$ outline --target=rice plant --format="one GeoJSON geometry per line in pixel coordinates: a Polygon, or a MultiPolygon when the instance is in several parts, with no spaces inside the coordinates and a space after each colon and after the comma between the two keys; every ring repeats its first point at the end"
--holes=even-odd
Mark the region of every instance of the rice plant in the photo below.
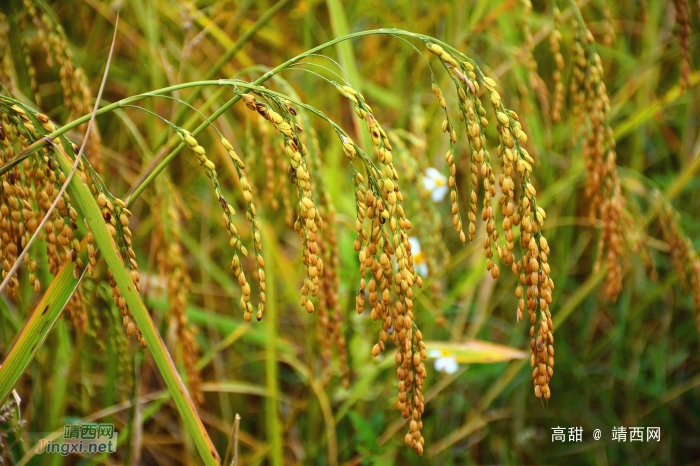
{"type": "Polygon", "coordinates": [[[696,435],[682,430],[697,421],[697,341],[700,330],[700,262],[697,255],[697,130],[696,20],[688,1],[635,3],[547,1],[390,4],[280,1],[269,7],[248,1],[115,3],[14,0],[0,7],[0,134],[2,297],[0,459],[11,464],[55,462],[75,430],[110,424],[119,435],[107,451],[72,451],[69,461],[165,464],[360,464],[500,462],[582,462],[676,463],[693,458],[696,435]],[[621,443],[615,427],[662,425],[660,442],[621,443]],[[583,437],[559,444],[555,429],[583,426],[583,437]],[[673,435],[682,436],[683,448],[671,451],[673,435]],[[555,329],[559,364],[554,378],[555,329]],[[603,429],[603,441],[590,436],[596,427],[603,429]],[[690,407],[674,411],[680,397],[690,407]]]}

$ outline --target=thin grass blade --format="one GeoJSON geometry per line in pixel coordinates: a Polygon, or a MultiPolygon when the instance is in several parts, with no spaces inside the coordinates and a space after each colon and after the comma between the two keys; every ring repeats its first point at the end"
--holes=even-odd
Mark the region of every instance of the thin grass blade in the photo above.
{"type": "MultiPolygon", "coordinates": [[[[70,196],[82,211],[95,238],[95,242],[102,252],[104,258],[129,308],[151,351],[155,362],[171,394],[185,425],[190,433],[204,463],[208,465],[220,465],[220,459],[196,411],[186,388],[147,310],[135,289],[103,219],[99,208],[88,187],[78,178],[72,178],[69,187],[70,196]]],[[[60,150],[57,157],[61,169],[65,174],[70,171],[72,163],[60,150]]]]}
{"type": "Polygon", "coordinates": [[[473,339],[465,342],[451,342],[425,341],[429,358],[434,350],[440,353],[440,357],[454,357],[457,363],[491,363],[502,362],[517,359],[523,359],[528,356],[528,353],[522,350],[495,343],[473,339]]]}
{"type": "MultiPolygon", "coordinates": [[[[74,276],[74,263],[69,261],[63,266],[50,285],[0,369],[0,391],[2,403],[12,390],[57,320],[61,312],[69,301],[80,282],[82,275],[77,280],[74,276]]],[[[81,245],[81,252],[78,256],[83,262],[87,263],[87,242],[85,239],[81,245]]]]}

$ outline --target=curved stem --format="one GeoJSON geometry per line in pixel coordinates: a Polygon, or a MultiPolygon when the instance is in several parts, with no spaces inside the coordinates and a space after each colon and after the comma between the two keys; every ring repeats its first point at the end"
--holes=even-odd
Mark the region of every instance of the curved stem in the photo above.
{"type": "MultiPolygon", "coordinates": [[[[292,58],[263,74],[250,85],[259,86],[275,75],[303,59],[331,46],[344,41],[368,35],[381,34],[393,36],[404,36],[436,43],[451,51],[463,59],[468,59],[464,54],[441,41],[426,35],[398,29],[376,29],[353,33],[329,41],[292,58]]],[[[114,110],[134,101],[155,95],[167,93],[186,88],[213,85],[220,85],[227,82],[220,80],[204,80],[189,83],[185,83],[167,87],[123,99],[107,106],[100,108],[96,115],[100,115],[114,110]]],[[[184,143],[180,143],[150,172],[146,178],[125,201],[130,208],[132,204],[163,170],[184,148],[184,143]]],[[[201,124],[191,132],[195,137],[205,129],[211,122],[215,120],[241,99],[240,95],[236,95],[218,110],[212,114],[208,121],[201,124]]],[[[52,132],[47,138],[53,139],[88,121],[91,115],[86,115],[52,132]]],[[[0,176],[6,172],[32,153],[27,153],[21,157],[17,157],[0,167],[0,176]]],[[[477,65],[477,70],[481,73],[477,65]]]]}
{"type": "MultiPolygon", "coordinates": [[[[41,142],[45,140],[52,140],[89,121],[93,113],[89,113],[59,128],[35,143],[20,154],[9,161],[0,167],[0,176],[4,174],[16,165],[34,153],[48,146],[48,142],[41,142]]],[[[98,116],[115,110],[121,108],[127,104],[141,99],[171,92],[176,90],[193,87],[198,87],[212,85],[219,85],[221,81],[215,80],[206,80],[187,83],[176,85],[129,97],[100,108],[95,114],[98,116]]]]}
{"type": "MultiPolygon", "coordinates": [[[[327,42],[296,56],[272,69],[257,79],[251,84],[255,86],[259,86],[275,75],[303,59],[324,49],[346,40],[352,39],[368,35],[379,34],[393,35],[413,37],[424,41],[429,40],[441,44],[457,53],[460,53],[447,45],[429,36],[398,29],[378,29],[376,30],[361,31],[337,38],[327,42]]],[[[180,143],[177,147],[172,150],[134,191],[133,193],[126,201],[129,207],[163,170],[179,153],[185,147],[185,143],[180,143]]],[[[236,95],[225,104],[210,117],[211,121],[215,120],[241,99],[240,95],[236,95]]],[[[206,124],[202,124],[191,132],[195,138],[206,126],[206,124]]]]}

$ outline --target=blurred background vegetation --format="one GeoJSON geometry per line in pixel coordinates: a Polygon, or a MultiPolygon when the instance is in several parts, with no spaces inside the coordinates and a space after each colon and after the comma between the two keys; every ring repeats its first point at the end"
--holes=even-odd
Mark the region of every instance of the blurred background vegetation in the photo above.
{"type": "MultiPolygon", "coordinates": [[[[380,328],[365,312],[359,316],[354,309],[359,278],[357,254],[353,251],[355,210],[350,169],[329,126],[313,119],[322,154],[316,177],[323,178],[337,211],[341,310],[351,384],[345,389],[335,351],[326,385],[317,316],[300,309],[298,292],[304,277],[299,240],[290,227],[280,189],[268,190],[289,177],[276,162],[279,144],[240,103],[214,123],[246,160],[263,225],[264,254],[272,287],[264,320],[246,323],[239,308],[240,290],[230,270],[228,240],[210,184],[189,154],[182,153],[133,205],[131,226],[147,305],[182,374],[189,353],[167,312],[178,283],[167,284],[173,271],[157,267],[177,237],[155,234],[164,220],[154,208],[161,198],[171,199],[182,219],[179,232],[186,275],[179,284],[186,291],[186,312],[196,343],[203,398],[198,411],[222,458],[229,445],[235,414],[240,414],[240,464],[679,464],[700,464],[700,363],[694,294],[674,267],[657,218],[645,232],[625,231],[630,236],[645,235],[657,274],[649,274],[640,254],[631,251],[623,257],[623,289],[615,303],[603,293],[605,273],[595,269],[600,222],[591,219],[581,144],[574,136],[574,103],[568,86],[573,74],[574,23],[569,2],[533,0],[529,17],[522,1],[288,0],[277,6],[273,1],[84,0],[4,2],[3,61],[14,80],[13,95],[63,124],[79,116],[66,107],[58,73],[46,60],[38,27],[31,19],[28,3],[52,25],[61,25],[68,48],[92,95],[97,95],[118,10],[118,36],[102,104],[181,82],[234,77],[250,80],[297,54],[349,32],[393,27],[435,36],[470,56],[497,82],[503,99],[520,115],[537,163],[533,180],[548,215],[544,229],[552,252],[549,259],[556,288],[552,305],[557,359],[548,405],[534,397],[527,356],[528,326],[515,322],[515,278],[505,267],[496,281],[486,271],[480,239],[463,247],[452,227],[449,201],[437,202],[419,186],[430,166],[446,174],[447,139],[441,135],[442,111],[431,92],[429,71],[414,49],[390,36],[370,35],[322,51],[341,64],[388,131],[405,173],[408,212],[419,218],[413,230],[430,273],[416,300],[415,320],[427,341],[463,343],[456,371],[443,372],[428,364],[423,458],[404,446],[405,422],[394,407],[396,388],[392,352],[377,360],[370,354],[380,328]],[[560,8],[565,99],[558,123],[530,85],[525,21],[532,35],[537,70],[553,103],[555,61],[549,45],[556,5],[560,8]],[[622,426],[661,427],[661,442],[613,442],[612,428],[622,426]],[[583,442],[552,442],[552,427],[583,427],[583,442]],[[475,339],[504,345],[477,354],[467,343],[475,339]],[[238,49],[213,77],[208,73],[243,36],[238,49]],[[602,440],[591,438],[595,428],[602,429],[602,440]]],[[[2,424],[4,461],[8,464],[199,464],[198,455],[148,353],[126,336],[106,282],[106,268],[98,261],[96,276],[81,283],[86,322],[84,331],[65,318],[59,320],[17,385],[23,424],[17,429],[17,411],[2,424]],[[37,432],[62,431],[63,424],[87,419],[114,423],[121,436],[118,453],[98,458],[32,456],[37,432]]],[[[579,0],[578,5],[602,60],[611,107],[608,120],[617,141],[618,174],[632,215],[651,216],[663,198],[671,203],[680,229],[700,248],[699,71],[691,71],[688,88],[681,92],[681,54],[674,2],[651,0],[579,0]]],[[[132,108],[98,117],[100,172],[113,195],[123,198],[172,133],[162,120],[132,108]]],[[[265,86],[296,94],[343,126],[356,141],[368,141],[347,100],[328,83],[308,72],[288,70],[265,86]]],[[[38,300],[21,272],[21,297],[0,299],[0,352],[4,359],[38,300]]],[[[228,197],[243,205],[233,168],[215,144],[216,134],[209,129],[198,138],[219,168],[219,179],[228,197]]],[[[202,117],[170,99],[150,99],[144,107],[187,128],[202,117]]],[[[232,96],[215,86],[204,88],[192,105],[208,116],[232,96]]],[[[691,1],[690,69],[699,68],[698,5],[691,1]]],[[[433,66],[448,100],[457,98],[446,73],[433,66]]],[[[468,184],[468,156],[457,161],[458,184],[468,184]]],[[[52,278],[39,260],[38,275],[44,290],[52,278]]],[[[252,235],[248,222],[237,224],[245,239],[252,235]]],[[[304,67],[336,80],[329,72],[309,64],[304,67]]],[[[315,57],[306,61],[333,68],[331,62],[315,57]]],[[[176,96],[184,99],[194,91],[183,90],[176,96]]]]}

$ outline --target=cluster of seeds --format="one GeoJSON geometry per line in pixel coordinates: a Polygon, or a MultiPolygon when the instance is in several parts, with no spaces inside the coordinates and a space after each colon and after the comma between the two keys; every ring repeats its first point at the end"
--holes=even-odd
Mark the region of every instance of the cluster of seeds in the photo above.
{"type": "Polygon", "coordinates": [[[189,323],[186,312],[187,296],[191,287],[191,281],[185,267],[180,241],[180,216],[178,210],[172,202],[164,201],[167,205],[168,227],[167,236],[164,228],[160,227],[160,243],[168,245],[165,257],[159,257],[161,275],[166,277],[167,283],[167,293],[169,297],[169,317],[176,327],[177,340],[181,349],[181,353],[187,373],[187,381],[193,400],[200,404],[205,400],[201,387],[201,376],[197,364],[199,357],[199,347],[195,339],[194,329],[189,323]]]}
{"type": "Polygon", "coordinates": [[[586,193],[591,200],[591,217],[600,219],[603,224],[603,231],[598,246],[598,267],[605,256],[608,269],[606,284],[606,293],[610,299],[615,300],[622,288],[622,257],[624,253],[624,234],[625,200],[622,194],[616,164],[615,142],[612,129],[609,125],[607,116],[610,110],[610,104],[605,85],[602,78],[603,72],[601,61],[593,46],[593,35],[580,24],[576,34],[576,42],[574,46],[574,61],[576,66],[571,86],[571,92],[574,97],[577,128],[583,138],[583,155],[588,174],[586,193]]]}
{"type": "MultiPolygon", "coordinates": [[[[657,276],[645,228],[639,221],[643,216],[640,212],[630,213],[622,191],[616,165],[615,139],[608,123],[610,104],[603,78],[603,69],[600,57],[595,51],[593,37],[580,16],[576,15],[578,22],[574,47],[574,78],[571,83],[577,132],[583,139],[583,155],[588,172],[587,193],[592,202],[591,216],[602,221],[602,232],[598,245],[598,268],[605,257],[608,268],[605,291],[610,299],[615,300],[621,291],[623,274],[622,259],[628,249],[639,253],[646,268],[653,279],[657,276]],[[642,231],[635,236],[634,230],[642,231]]],[[[682,282],[687,283],[693,288],[698,315],[698,329],[700,333],[700,263],[691,241],[681,232],[667,201],[660,196],[662,236],[670,247],[673,263],[682,282]]],[[[682,87],[688,87],[690,74],[688,37],[690,26],[688,0],[674,1],[681,53],[682,87]]]]}
{"type": "Polygon", "coordinates": [[[527,141],[527,136],[522,130],[517,113],[505,109],[492,81],[484,80],[484,85],[489,92],[496,117],[500,142],[498,153],[502,169],[499,179],[502,195],[500,201],[506,240],[506,248],[498,247],[498,256],[511,266],[513,273],[519,274],[519,285],[516,289],[516,296],[519,300],[516,316],[520,322],[526,303],[531,325],[530,330],[531,366],[536,366],[537,378],[533,370],[533,379],[536,397],[548,400],[550,396],[549,381],[553,374],[553,329],[549,304],[551,303],[554,284],[550,276],[550,268],[547,262],[550,251],[546,238],[542,234],[540,229],[546,217],[546,213],[543,208],[537,206],[536,191],[530,180],[530,175],[534,161],[522,145],[527,141]],[[520,224],[520,241],[524,256],[517,263],[514,259],[514,235],[511,228],[520,224]],[[515,185],[512,176],[514,167],[520,176],[521,191],[519,205],[515,208],[515,185]],[[524,302],[522,286],[527,288],[524,302]]]}
{"type": "MultiPolygon", "coordinates": [[[[24,7],[19,18],[20,28],[24,33],[28,19],[36,29],[36,36],[30,39],[26,33],[21,35],[24,59],[36,103],[38,107],[42,106],[39,88],[36,78],[36,71],[31,50],[34,43],[40,46],[43,53],[44,62],[52,71],[57,68],[65,107],[68,111],[68,120],[76,118],[92,111],[91,103],[93,98],[87,78],[82,68],[76,66],[62,26],[54,22],[51,14],[40,10],[44,8],[43,4],[27,0],[23,0],[24,7]]],[[[100,162],[100,146],[101,140],[98,129],[93,127],[89,136],[86,154],[92,165],[99,168],[100,162]]]]}
{"type": "MultiPolygon", "coordinates": [[[[18,256],[19,250],[24,248],[29,240],[32,232],[37,228],[40,213],[36,212],[31,202],[37,197],[31,179],[42,178],[45,173],[41,171],[33,172],[31,163],[25,159],[22,167],[31,171],[24,178],[18,164],[4,175],[0,189],[2,202],[0,209],[2,216],[0,223],[1,236],[0,241],[3,257],[3,280],[9,271],[12,264],[18,256]]],[[[21,107],[8,103],[3,105],[2,122],[0,122],[0,139],[2,146],[0,150],[2,162],[10,161],[15,155],[15,145],[22,149],[28,146],[34,139],[35,128],[33,122],[21,107]]],[[[30,270],[30,281],[36,292],[40,291],[40,283],[35,279],[34,272],[37,264],[27,254],[24,259],[30,270]]],[[[14,276],[8,286],[8,293],[14,295],[17,291],[18,282],[14,276]]],[[[52,194],[57,179],[54,174],[54,182],[49,189],[52,194]]],[[[67,208],[64,202],[60,207],[67,208]]]]}
{"type": "MultiPolygon", "coordinates": [[[[15,174],[10,171],[9,182],[3,179],[1,194],[2,198],[0,228],[2,232],[0,239],[3,256],[3,269],[2,278],[5,279],[18,255],[18,243],[23,248],[28,240],[30,234],[26,229],[26,218],[32,219],[33,215],[30,204],[26,200],[26,194],[19,183],[15,183],[15,174]]],[[[16,277],[12,277],[7,288],[9,295],[17,295],[19,284],[16,277]]],[[[33,275],[36,265],[33,260],[30,266],[32,285],[38,288],[37,282],[33,275]]],[[[27,261],[31,260],[27,254],[27,261]]]]}
{"type": "MultiPolygon", "coordinates": [[[[233,218],[236,214],[234,207],[225,199],[217,178],[215,164],[206,155],[206,151],[187,130],[179,130],[178,134],[186,145],[190,148],[212,183],[219,203],[223,212],[224,223],[230,237],[230,245],[234,250],[231,268],[239,282],[242,292],[240,303],[246,321],[251,321],[254,309],[250,301],[251,293],[251,288],[244,274],[239,253],[248,258],[248,250],[243,244],[236,227],[233,222],[233,218]]],[[[265,300],[265,282],[264,261],[261,254],[262,248],[260,233],[256,218],[256,209],[252,202],[252,187],[242,171],[245,165],[232,146],[226,139],[221,137],[222,143],[235,165],[239,178],[240,184],[247,207],[246,216],[253,226],[254,251],[257,267],[257,275],[260,286],[260,299],[256,316],[259,321],[262,317],[265,300]]]]}
{"type": "Polygon", "coordinates": [[[562,22],[560,9],[556,7],[554,9],[554,27],[549,37],[551,51],[554,57],[556,68],[553,72],[553,80],[555,84],[554,95],[554,102],[551,114],[553,122],[559,122],[561,119],[561,112],[564,99],[564,86],[562,82],[562,78],[561,73],[564,67],[564,59],[560,49],[560,42],[562,37],[561,32],[561,24],[562,22]]]}
{"type": "Polygon", "coordinates": [[[8,33],[10,29],[7,22],[7,18],[4,14],[0,12],[0,83],[4,86],[11,92],[13,91],[12,68],[12,64],[10,60],[11,54],[9,47],[8,33]]]}
{"type": "MultiPolygon", "coordinates": [[[[463,230],[463,226],[461,216],[459,209],[459,197],[456,179],[456,168],[454,155],[455,145],[457,142],[457,134],[447,113],[446,102],[439,87],[436,82],[432,82],[432,89],[445,114],[445,118],[442,124],[442,132],[449,134],[449,140],[450,148],[445,156],[445,161],[449,168],[450,176],[449,175],[448,185],[450,192],[450,198],[452,205],[451,210],[453,218],[452,224],[459,235],[460,240],[464,245],[466,242],[466,236],[463,230]]],[[[473,223],[471,219],[475,218],[476,208],[475,204],[469,203],[472,210],[470,214],[470,242],[473,238],[472,227],[473,223]]],[[[460,96],[461,99],[463,92],[460,96]]]]}
{"type": "MultiPolygon", "coordinates": [[[[265,280],[264,261],[262,254],[262,247],[260,231],[256,218],[256,209],[252,201],[252,186],[248,181],[243,171],[245,165],[241,159],[235,152],[232,146],[226,139],[222,137],[222,142],[235,166],[238,176],[243,196],[246,203],[246,218],[251,223],[253,231],[253,240],[256,268],[255,276],[259,282],[260,294],[260,299],[256,316],[259,321],[262,317],[266,298],[265,292],[266,288],[265,280]]],[[[252,319],[252,306],[249,301],[246,304],[245,318],[248,322],[252,319]]],[[[241,301],[241,307],[243,307],[243,301],[241,301]]],[[[223,202],[222,208],[225,206],[223,202]]]]}
{"type": "MultiPolygon", "coordinates": [[[[7,276],[12,265],[52,205],[66,178],[60,170],[56,170],[53,145],[39,151],[37,156],[29,158],[11,168],[3,177],[0,186],[0,211],[2,215],[0,222],[0,248],[3,258],[3,277],[7,276]]],[[[53,132],[56,128],[46,115],[34,112],[12,100],[2,98],[0,102],[0,158],[3,162],[10,161],[16,154],[41,138],[43,133],[53,132]]],[[[76,261],[81,242],[74,236],[77,229],[77,211],[71,206],[69,194],[64,193],[44,226],[43,237],[47,244],[47,259],[49,272],[55,275],[68,259],[76,261]]],[[[86,319],[82,293],[76,292],[68,303],[63,315],[71,318],[76,328],[84,330],[86,319]]],[[[37,264],[28,253],[23,259],[29,271],[29,282],[37,294],[42,286],[35,275],[37,264]]],[[[8,294],[15,295],[18,289],[17,277],[12,276],[8,285],[8,294]]],[[[78,167],[78,173],[84,177],[82,162],[78,167]]]]}
{"type": "Polygon", "coordinates": [[[337,132],[354,173],[357,237],[353,246],[359,254],[360,270],[360,288],[356,296],[356,310],[361,313],[365,305],[365,297],[368,290],[372,319],[383,321],[378,342],[371,351],[376,357],[386,349],[385,342],[390,338],[398,348],[395,358],[399,390],[398,407],[404,418],[410,419],[410,430],[406,436],[406,444],[419,455],[423,453],[425,441],[421,434],[424,409],[423,382],[427,374],[423,360],[427,357],[421,334],[414,321],[413,306],[413,284],[422,287],[422,278],[415,273],[408,233],[413,226],[406,216],[403,205],[404,196],[399,187],[399,176],[394,164],[393,149],[385,131],[377,121],[362,95],[351,87],[335,85],[339,92],[350,100],[357,116],[365,121],[377,154],[379,165],[375,165],[360,148],[345,133],[337,132]],[[355,169],[354,163],[358,158],[361,162],[367,174],[367,179],[355,169]],[[370,221],[369,232],[364,226],[365,219],[370,221]],[[383,227],[388,223],[390,228],[388,233],[383,227]],[[368,269],[371,278],[368,283],[366,276],[368,269]],[[392,287],[394,292],[393,301],[391,294],[392,287]]]}
{"type": "MultiPolygon", "coordinates": [[[[56,164],[52,157],[52,148],[40,150],[39,156],[32,159],[25,159],[22,164],[24,178],[18,164],[4,175],[1,187],[2,201],[0,208],[2,213],[0,245],[3,255],[3,279],[6,277],[20,250],[25,248],[30,237],[50,207],[65,180],[63,173],[59,171],[57,177],[53,168],[56,164]]],[[[47,243],[47,258],[50,272],[56,274],[68,258],[83,265],[77,255],[81,243],[73,236],[77,228],[77,211],[71,206],[69,195],[65,192],[44,228],[44,238],[47,243]]],[[[14,157],[15,149],[24,149],[40,137],[36,122],[43,131],[51,132],[56,129],[45,115],[30,112],[31,118],[24,107],[2,99],[2,123],[1,132],[3,161],[9,161],[14,157]]],[[[84,331],[86,322],[86,309],[83,302],[83,294],[78,290],[68,303],[63,314],[71,320],[76,328],[84,331]]],[[[24,255],[24,262],[29,272],[29,282],[37,294],[42,286],[35,275],[37,264],[29,255],[24,255]]],[[[16,295],[18,286],[17,278],[12,276],[8,285],[8,294],[16,295]]]]}
{"type": "MultiPolygon", "coordinates": [[[[20,249],[25,246],[37,224],[32,206],[29,202],[27,180],[22,178],[20,168],[16,166],[3,176],[0,186],[0,249],[2,253],[3,265],[2,279],[5,279],[17,257],[20,249]]],[[[2,106],[2,121],[0,121],[0,162],[7,162],[15,156],[14,143],[16,139],[22,147],[27,144],[27,136],[35,130],[32,122],[21,108],[15,105],[2,106]]],[[[7,287],[8,295],[17,295],[19,284],[16,277],[12,277],[7,287]]],[[[33,274],[36,265],[32,259],[30,266],[32,284],[38,292],[39,285],[33,274]]],[[[24,260],[31,261],[28,254],[24,260]]]]}
{"type": "Polygon", "coordinates": [[[258,102],[252,94],[240,94],[249,110],[255,111],[272,124],[284,141],[284,152],[289,158],[289,167],[290,179],[297,187],[299,215],[294,223],[294,229],[301,236],[303,248],[302,261],[306,268],[307,272],[301,291],[300,305],[309,313],[314,312],[314,305],[310,297],[318,296],[319,290],[320,278],[323,274],[324,266],[323,260],[319,255],[319,248],[318,244],[319,232],[323,227],[323,221],[314,200],[310,170],[307,161],[308,149],[301,139],[302,129],[295,121],[296,111],[289,102],[270,95],[266,98],[268,103],[258,102]]]}
{"type": "MultiPolygon", "coordinates": [[[[303,252],[302,261],[306,268],[306,277],[301,289],[300,306],[310,314],[318,308],[318,330],[324,369],[324,381],[329,380],[333,345],[337,348],[344,385],[349,387],[349,374],[347,368],[345,342],[341,329],[342,315],[337,295],[339,285],[338,268],[337,232],[333,226],[326,230],[325,239],[322,233],[324,223],[323,216],[335,223],[335,211],[323,184],[322,177],[314,185],[310,175],[312,166],[320,171],[320,149],[313,128],[304,136],[302,126],[296,123],[297,113],[291,102],[267,92],[263,86],[254,92],[267,102],[260,102],[251,94],[239,93],[249,109],[260,115],[274,127],[282,139],[282,151],[288,157],[286,161],[279,157],[279,162],[289,175],[289,179],[296,189],[299,216],[289,215],[292,210],[285,182],[278,187],[291,224],[302,240],[303,252]],[[315,154],[311,153],[305,144],[310,138],[315,154]],[[314,305],[311,298],[318,298],[318,304],[314,305]]],[[[270,182],[269,172],[267,178],[268,186],[270,182]]],[[[266,130],[260,134],[268,134],[266,130]]]]}
{"type": "MultiPolygon", "coordinates": [[[[279,207],[279,203],[276,196],[278,190],[275,181],[275,170],[273,152],[270,143],[269,129],[265,121],[262,117],[258,117],[257,119],[259,123],[258,127],[261,135],[262,143],[260,154],[264,162],[264,166],[265,180],[266,184],[263,190],[266,202],[276,211],[279,207]]],[[[286,186],[286,183],[281,184],[286,186]]]]}
{"type": "MultiPolygon", "coordinates": [[[[41,107],[42,102],[36,78],[36,69],[32,61],[32,56],[30,52],[30,44],[27,38],[26,29],[27,31],[27,16],[21,15],[19,18],[19,27],[22,34],[20,34],[21,40],[21,47],[27,73],[34,100],[38,107],[41,107]]],[[[24,6],[30,18],[34,18],[36,23],[38,23],[37,19],[36,10],[29,0],[24,0],[24,6]]]]}
{"type": "MultiPolygon", "coordinates": [[[[101,210],[103,218],[120,254],[125,267],[129,270],[129,275],[136,291],[141,292],[140,279],[135,254],[131,247],[132,241],[132,234],[128,226],[131,213],[122,200],[108,196],[101,192],[97,195],[97,203],[101,210]]],[[[120,309],[122,316],[122,322],[128,336],[135,335],[142,348],[146,348],[147,344],[141,333],[121,292],[110,270],[108,270],[108,277],[115,305],[120,309]]]]}
{"type": "Polygon", "coordinates": [[[410,133],[403,133],[400,138],[396,130],[388,133],[397,155],[398,169],[402,174],[408,188],[413,188],[416,192],[409,192],[408,196],[413,199],[424,200],[409,206],[418,210],[410,217],[415,219],[411,239],[414,243],[412,254],[415,270],[427,278],[432,278],[426,282],[436,311],[435,322],[441,328],[446,322],[441,299],[443,295],[443,283],[440,279],[443,272],[448,270],[450,254],[442,234],[442,222],[436,203],[431,201],[432,193],[426,188],[424,173],[430,173],[434,168],[427,166],[426,158],[421,156],[427,144],[410,133]],[[414,146],[410,154],[403,138],[414,146]],[[425,166],[421,167],[417,164],[422,161],[425,166]]]}
{"type": "MultiPolygon", "coordinates": [[[[474,240],[476,232],[476,225],[478,178],[480,173],[483,180],[484,194],[481,217],[485,224],[486,234],[484,244],[487,260],[487,269],[495,280],[499,275],[499,267],[493,260],[498,251],[498,231],[495,223],[494,210],[490,202],[496,194],[495,186],[496,178],[490,163],[490,155],[486,147],[486,140],[484,132],[489,124],[485,110],[478,97],[480,87],[476,79],[474,64],[469,61],[460,62],[454,57],[437,44],[428,44],[428,49],[440,58],[442,62],[450,72],[458,92],[460,119],[464,122],[469,146],[471,175],[470,180],[471,189],[470,194],[470,205],[468,234],[470,242],[474,240]]],[[[445,157],[451,172],[451,180],[455,178],[453,171],[455,150],[454,145],[457,140],[456,133],[453,128],[451,136],[451,147],[445,157]]],[[[454,199],[457,197],[451,192],[453,203],[453,225],[462,226],[457,216],[454,199]]],[[[495,82],[488,77],[483,82],[495,86],[495,82]]],[[[464,242],[464,237],[460,233],[460,239],[464,242]]],[[[443,131],[446,125],[443,121],[443,131]]]]}
{"type": "Polygon", "coordinates": [[[550,276],[550,268],[547,260],[550,252],[548,244],[540,229],[543,223],[543,216],[536,205],[535,192],[531,184],[527,184],[520,208],[522,216],[521,225],[521,245],[528,250],[517,266],[520,272],[519,281],[520,285],[516,290],[516,296],[519,300],[517,313],[520,321],[525,303],[523,297],[523,287],[527,289],[525,296],[531,325],[530,330],[531,366],[535,368],[532,373],[536,397],[543,397],[548,400],[550,396],[549,382],[553,374],[554,359],[553,338],[553,327],[549,305],[552,300],[553,282],[550,276]]]}
{"type": "MultiPolygon", "coordinates": [[[[425,150],[426,142],[407,132],[400,132],[395,130],[388,132],[389,138],[394,147],[394,151],[396,155],[397,169],[402,174],[405,181],[405,186],[415,189],[415,193],[411,193],[411,198],[425,200],[410,206],[417,210],[414,217],[415,221],[412,230],[413,237],[420,238],[420,251],[412,251],[415,266],[425,261],[427,269],[427,275],[437,279],[438,272],[447,268],[449,261],[449,252],[442,235],[441,217],[435,202],[429,202],[431,195],[421,178],[428,168],[427,157],[423,157],[425,150]],[[409,150],[407,142],[413,145],[409,150]]],[[[435,279],[429,282],[431,294],[437,300],[440,295],[440,280],[435,279]]],[[[440,313],[437,321],[444,318],[440,313]]],[[[454,163],[454,156],[452,156],[452,163],[454,163]]]]}
{"type": "Polygon", "coordinates": [[[551,122],[552,118],[549,94],[546,83],[538,73],[538,64],[534,57],[534,41],[530,27],[530,19],[532,11],[532,2],[529,0],[521,0],[524,8],[523,23],[523,29],[525,45],[524,47],[525,53],[524,55],[525,65],[528,70],[528,83],[539,103],[544,117],[545,128],[549,131],[551,128],[551,122]]]}
{"type": "Polygon", "coordinates": [[[327,384],[330,374],[330,360],[332,356],[332,346],[336,347],[339,355],[342,377],[345,388],[349,388],[349,374],[347,366],[347,359],[345,339],[342,333],[342,311],[337,293],[340,288],[340,278],[338,273],[339,263],[339,257],[335,213],[334,206],[330,205],[324,212],[324,217],[328,219],[327,239],[319,235],[318,241],[321,257],[325,265],[324,270],[324,275],[319,296],[318,313],[320,337],[319,339],[322,345],[322,353],[324,364],[324,380],[327,384]]]}
{"type": "MultiPolygon", "coordinates": [[[[499,202],[503,219],[503,228],[506,240],[505,245],[500,245],[491,200],[496,194],[496,177],[490,163],[484,131],[488,124],[485,111],[479,99],[480,88],[475,71],[477,67],[469,60],[459,62],[452,53],[433,43],[427,43],[428,49],[440,58],[453,77],[458,90],[460,117],[465,123],[470,149],[471,181],[469,238],[473,241],[477,196],[475,189],[480,173],[483,180],[485,193],[481,218],[485,222],[487,235],[484,242],[487,258],[487,268],[494,279],[499,276],[498,266],[495,262],[496,256],[505,262],[521,280],[515,292],[519,301],[516,317],[519,322],[526,307],[530,316],[531,356],[535,393],[538,398],[550,399],[549,381],[553,373],[553,330],[549,305],[552,299],[553,284],[547,259],[550,252],[547,242],[540,230],[547,213],[537,205],[536,191],[529,178],[535,161],[522,145],[528,140],[516,113],[505,108],[494,80],[481,74],[481,82],[495,112],[499,139],[498,156],[501,168],[498,181],[502,194],[499,202]],[[513,227],[519,225],[523,255],[519,261],[514,258],[515,238],[513,227]],[[519,175],[520,187],[519,203],[515,190],[514,171],[519,175]]],[[[446,157],[450,166],[454,151],[450,150],[446,157]]]]}
{"type": "Polygon", "coordinates": [[[90,276],[94,276],[96,263],[97,250],[95,247],[95,239],[93,234],[88,225],[87,221],[85,219],[84,223],[87,230],[88,231],[87,236],[88,263],[87,271],[90,276]]]}
{"type": "Polygon", "coordinates": [[[690,284],[694,294],[694,298],[697,314],[697,323],[699,333],[700,331],[700,260],[690,238],[682,232],[671,208],[662,200],[660,200],[662,206],[659,218],[661,227],[662,236],[665,242],[669,244],[671,255],[674,267],[682,283],[686,286],[690,284]]]}
{"type": "Polygon", "coordinates": [[[321,259],[324,265],[318,303],[319,340],[322,346],[324,369],[324,382],[327,383],[330,377],[332,348],[336,347],[344,387],[349,389],[350,379],[347,364],[346,342],[342,332],[343,313],[338,295],[340,288],[340,277],[338,272],[340,267],[340,256],[338,246],[338,233],[336,225],[336,212],[324,180],[320,159],[321,152],[320,145],[313,128],[309,128],[307,137],[310,141],[311,153],[310,161],[315,172],[319,174],[316,178],[316,190],[319,194],[319,210],[321,218],[327,219],[323,233],[317,237],[321,259]]]}

